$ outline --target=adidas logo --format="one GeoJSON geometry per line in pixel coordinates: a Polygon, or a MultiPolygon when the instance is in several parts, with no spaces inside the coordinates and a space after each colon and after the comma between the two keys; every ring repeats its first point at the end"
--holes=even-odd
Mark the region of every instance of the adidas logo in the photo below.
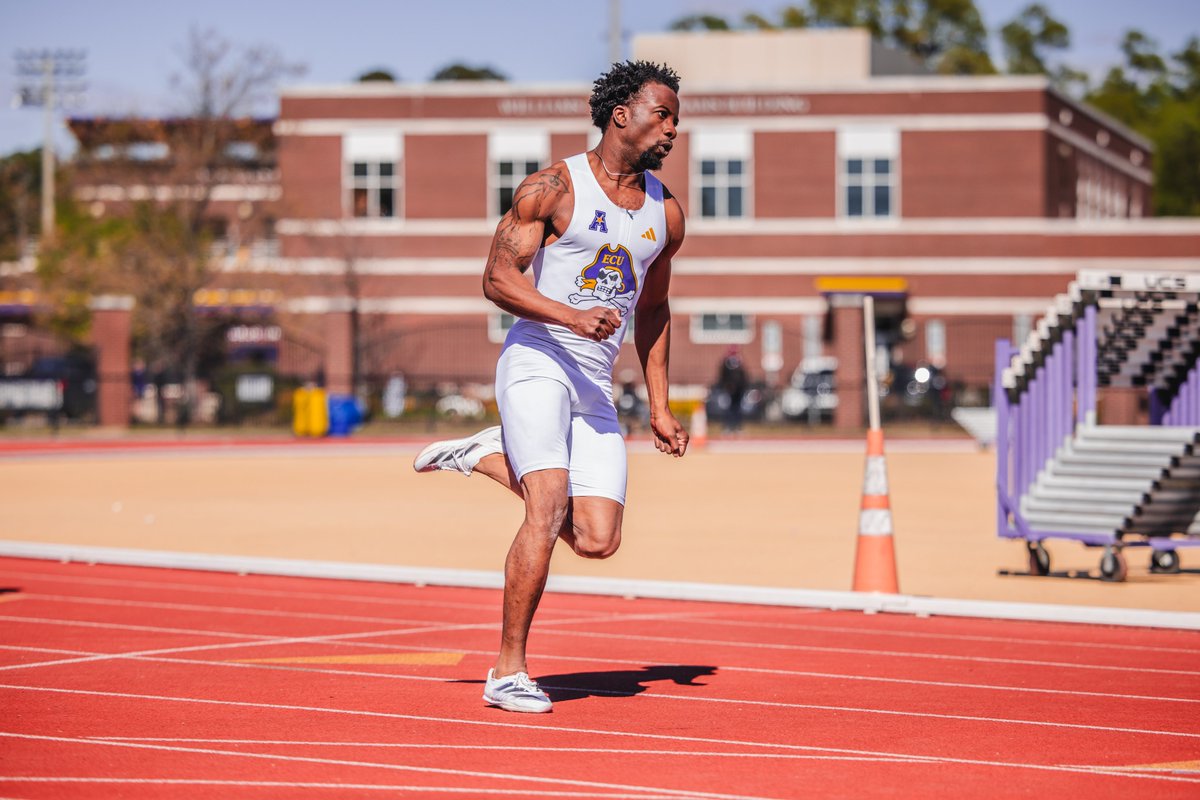
{"type": "Polygon", "coordinates": [[[646,239],[653,242],[657,241],[656,235],[653,227],[651,227],[641,235],[641,238],[646,239]]]}

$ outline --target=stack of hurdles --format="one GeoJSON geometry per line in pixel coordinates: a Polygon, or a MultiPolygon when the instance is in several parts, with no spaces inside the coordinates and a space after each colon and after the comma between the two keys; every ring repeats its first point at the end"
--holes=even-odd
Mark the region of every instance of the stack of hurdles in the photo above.
{"type": "Polygon", "coordinates": [[[1106,548],[1099,569],[1106,580],[1122,580],[1127,572],[1121,549],[1132,544],[1151,547],[1151,571],[1178,572],[1181,565],[1175,548],[1200,545],[1200,415],[1200,275],[1082,272],[1039,322],[1018,351],[1012,354],[999,380],[1010,410],[1008,461],[999,466],[1012,476],[999,482],[1002,494],[1011,486],[1016,497],[1001,497],[1001,508],[1013,511],[1011,524],[1003,520],[1001,536],[1021,536],[1029,541],[1031,572],[1047,574],[1050,560],[1041,543],[1044,539],[1067,538],[1106,548]],[[1103,387],[1140,387],[1149,395],[1151,425],[1097,425],[1097,397],[1103,387]]]}

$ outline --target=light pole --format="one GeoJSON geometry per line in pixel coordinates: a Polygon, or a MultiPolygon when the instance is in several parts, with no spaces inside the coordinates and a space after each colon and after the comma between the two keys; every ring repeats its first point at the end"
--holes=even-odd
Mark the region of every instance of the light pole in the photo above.
{"type": "Polygon", "coordinates": [[[14,103],[17,107],[42,107],[44,111],[44,127],[42,152],[41,241],[48,242],[53,238],[55,227],[55,175],[54,122],[55,108],[67,100],[75,100],[86,87],[81,79],[85,72],[86,51],[81,50],[18,50],[16,55],[19,84],[14,103]]]}

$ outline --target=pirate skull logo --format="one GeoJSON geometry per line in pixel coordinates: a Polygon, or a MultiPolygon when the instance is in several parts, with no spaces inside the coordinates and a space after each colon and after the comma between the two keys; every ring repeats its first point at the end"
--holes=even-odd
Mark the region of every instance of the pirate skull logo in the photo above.
{"type": "Polygon", "coordinates": [[[636,276],[633,271],[632,257],[626,247],[605,245],[574,280],[580,292],[571,294],[568,299],[573,304],[603,304],[616,308],[623,315],[627,312],[636,288],[636,276]]]}

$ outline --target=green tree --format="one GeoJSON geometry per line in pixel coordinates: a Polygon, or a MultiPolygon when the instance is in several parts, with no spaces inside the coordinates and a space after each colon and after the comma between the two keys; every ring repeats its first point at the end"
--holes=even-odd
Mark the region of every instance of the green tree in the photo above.
{"type": "MultiPolygon", "coordinates": [[[[789,5],[778,12],[778,21],[757,13],[746,13],[740,27],[764,30],[812,27],[859,27],[867,29],[876,40],[908,52],[931,68],[946,74],[987,74],[996,72],[987,49],[987,31],[974,0],[806,0],[805,4],[789,5]]],[[[670,27],[674,30],[729,30],[734,27],[725,18],[709,15],[693,15],[676,20],[670,27]]]]}
{"type": "Polygon", "coordinates": [[[474,67],[461,63],[455,63],[446,66],[437,71],[432,77],[432,81],[507,81],[508,77],[489,66],[474,67]]]}
{"type": "Polygon", "coordinates": [[[710,31],[717,30],[722,31],[731,30],[731,25],[725,18],[709,14],[684,16],[669,25],[671,30],[684,31],[710,31]]]}
{"type": "MultiPolygon", "coordinates": [[[[113,135],[118,148],[132,142],[155,142],[167,148],[167,156],[154,164],[142,164],[142,179],[164,190],[161,198],[132,203],[126,210],[96,220],[74,207],[63,216],[63,235],[39,255],[38,271],[45,291],[55,298],[55,327],[69,332],[87,329],[86,311],[74,300],[95,293],[116,292],[132,294],[136,302],[133,319],[135,348],[148,363],[168,364],[180,371],[189,395],[193,392],[201,345],[211,324],[195,310],[195,293],[211,285],[215,274],[213,243],[222,230],[221,220],[212,213],[211,202],[215,186],[228,180],[232,165],[228,148],[245,144],[264,129],[247,116],[263,101],[274,98],[278,81],[303,71],[269,47],[238,47],[213,32],[193,29],[182,54],[184,70],[171,81],[181,105],[178,118],[159,120],[128,120],[101,127],[98,135],[113,135]]],[[[238,220],[239,230],[248,233],[261,221],[257,206],[249,205],[249,214],[238,220]]],[[[130,161],[126,169],[137,170],[139,165],[130,161]]]]}
{"type": "Polygon", "coordinates": [[[364,72],[357,77],[356,81],[360,83],[380,82],[385,83],[397,83],[397,76],[389,70],[381,68],[376,68],[364,72]]]}
{"type": "Polygon", "coordinates": [[[1047,61],[1049,50],[1062,51],[1070,46],[1070,32],[1065,24],[1051,16],[1046,7],[1038,2],[1023,9],[1017,16],[1002,27],[1000,33],[1005,57],[1006,71],[1010,74],[1050,74],[1047,61]]]}
{"type": "Polygon", "coordinates": [[[1161,54],[1156,43],[1140,31],[1130,30],[1123,38],[1121,48],[1126,63],[1111,68],[1100,85],[1085,96],[1089,103],[1149,138],[1156,146],[1153,164],[1155,176],[1154,209],[1155,214],[1169,216],[1200,216],[1200,38],[1191,37],[1182,50],[1167,57],[1161,54]]]}
{"type": "Polygon", "coordinates": [[[11,261],[20,257],[30,239],[38,233],[40,224],[39,201],[41,188],[40,149],[26,152],[17,152],[0,159],[0,261],[11,261]]]}
{"type": "Polygon", "coordinates": [[[943,74],[992,74],[996,72],[987,49],[987,31],[974,0],[915,0],[910,4],[904,2],[905,10],[912,15],[910,23],[896,30],[896,41],[918,57],[924,56],[928,65],[943,74]]]}

